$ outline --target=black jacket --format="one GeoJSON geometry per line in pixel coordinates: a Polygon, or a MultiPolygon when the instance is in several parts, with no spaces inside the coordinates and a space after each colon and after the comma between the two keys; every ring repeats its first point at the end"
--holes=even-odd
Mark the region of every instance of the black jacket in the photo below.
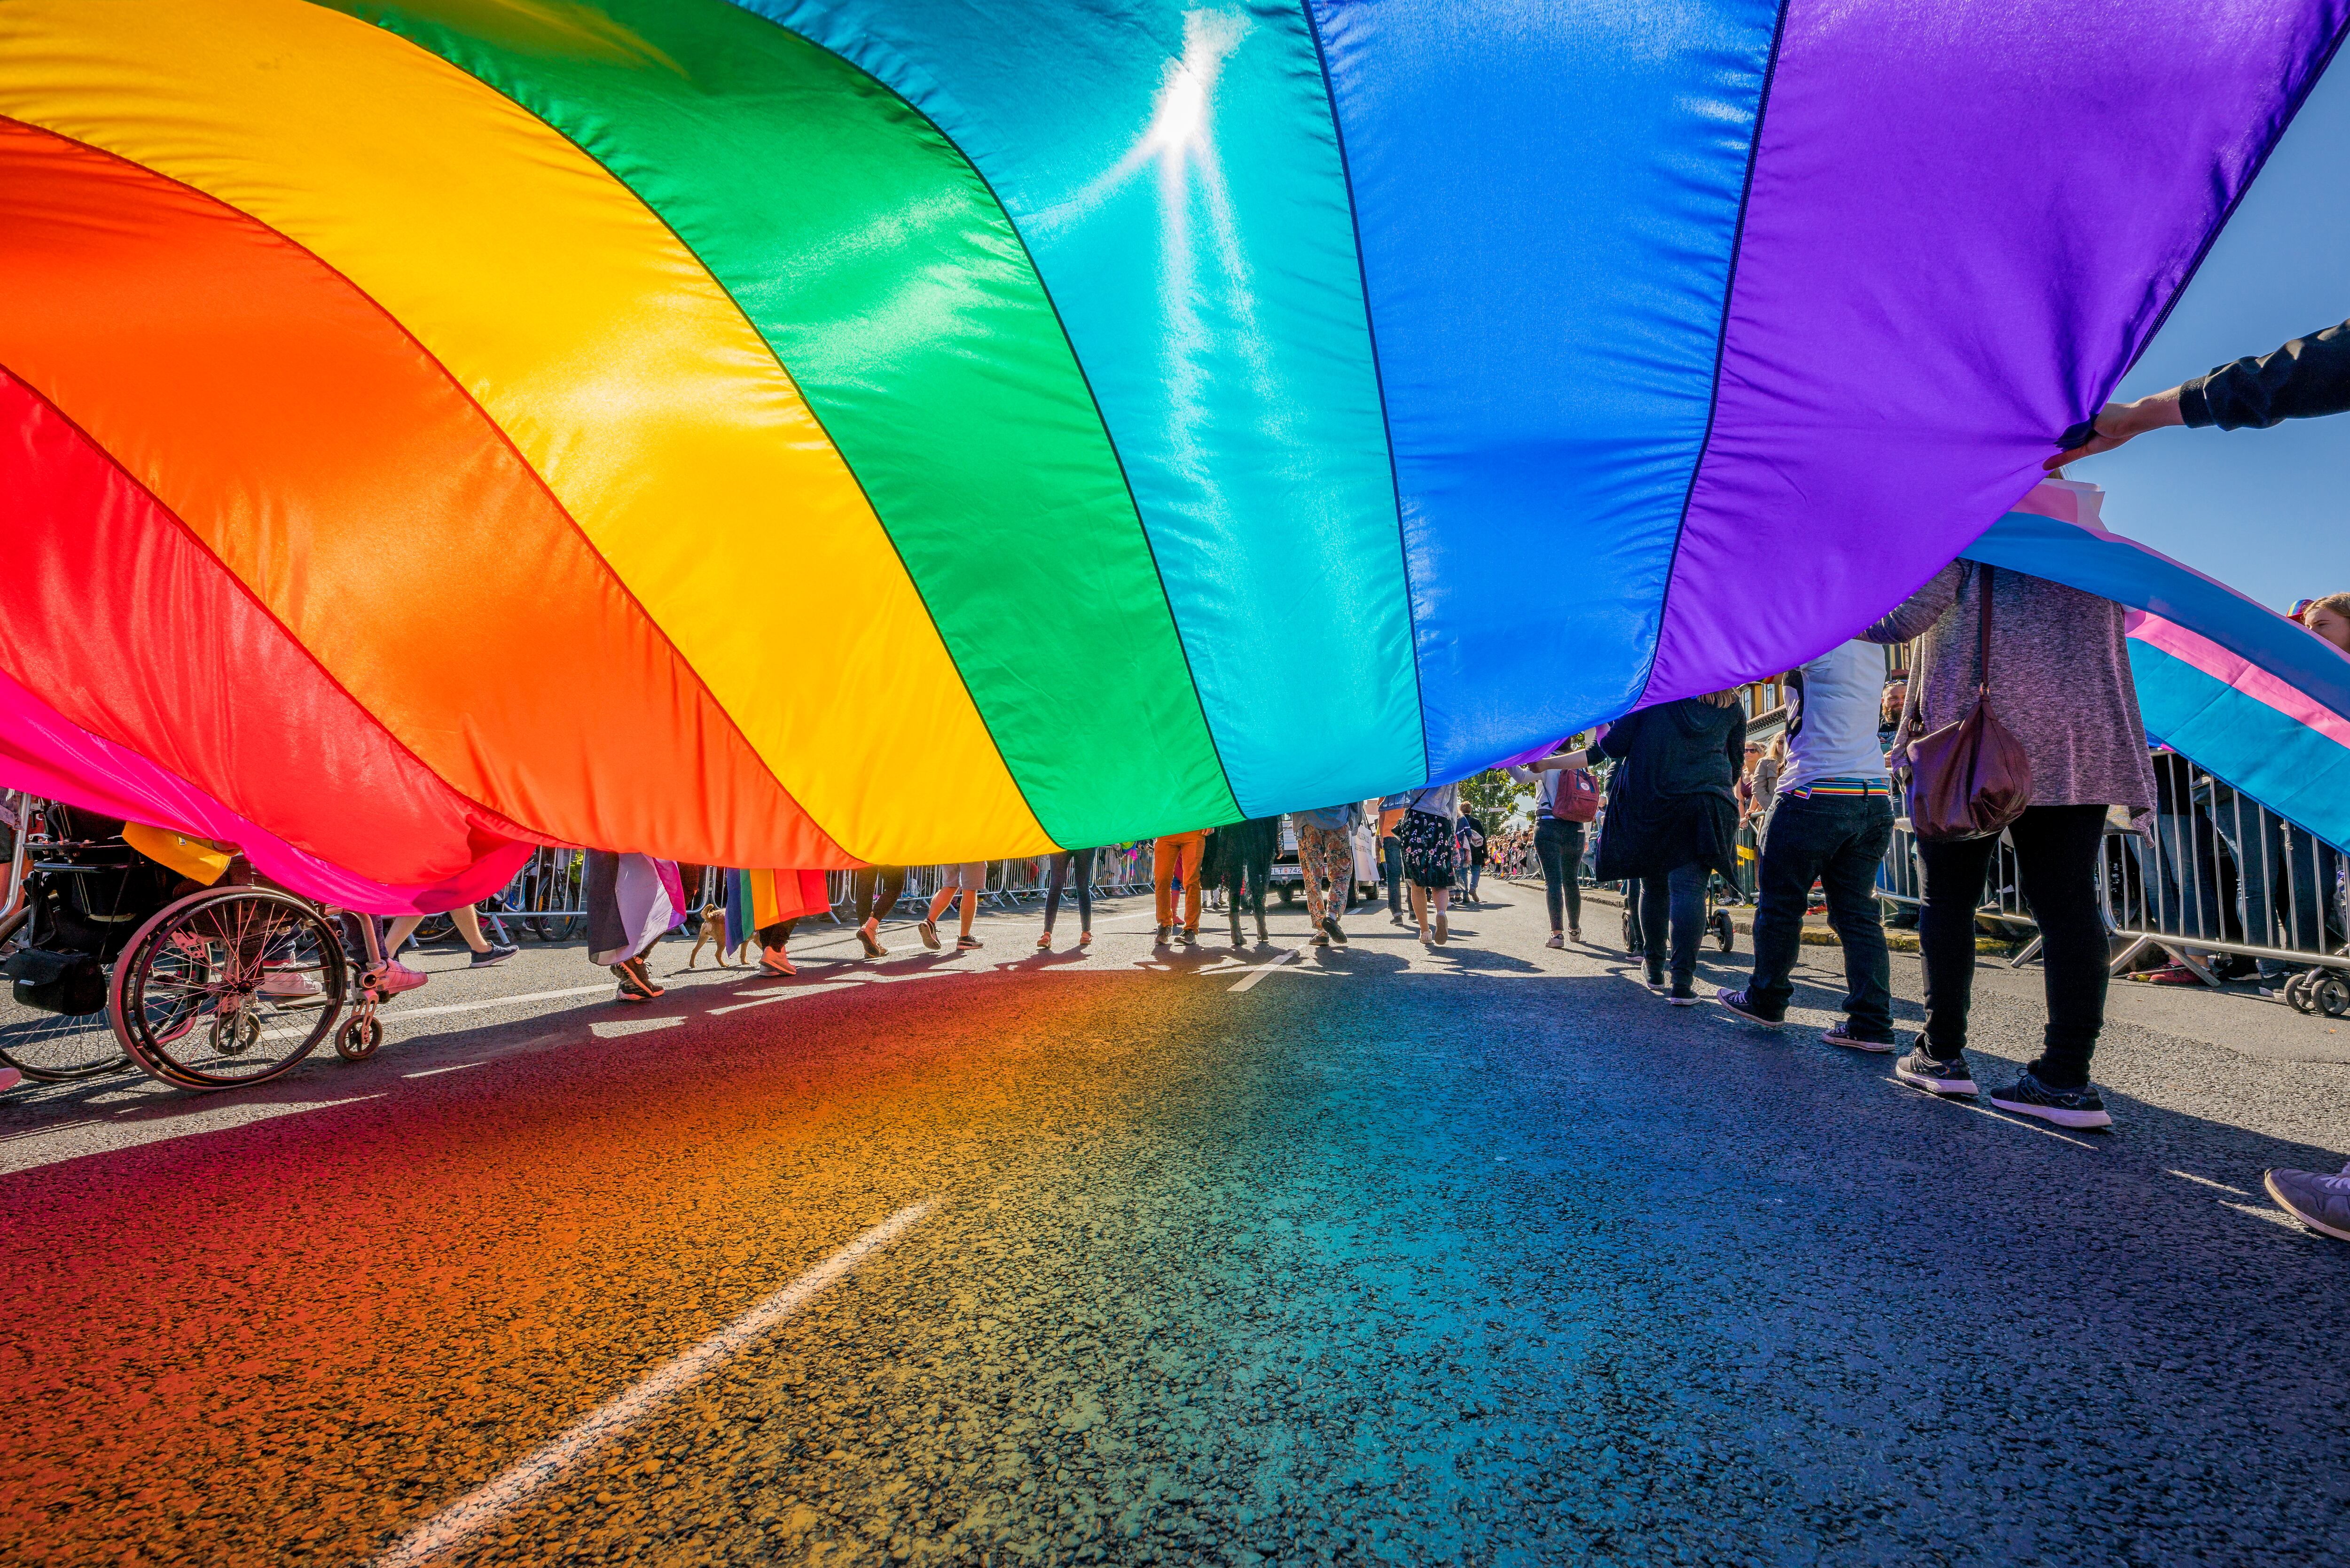
{"type": "Polygon", "coordinates": [[[2289,342],[2266,356],[2238,359],[2181,387],[2180,407],[2184,423],[2189,427],[2269,428],[2286,419],[2350,412],[2350,321],[2289,342]]]}
{"type": "Polygon", "coordinates": [[[1601,882],[1662,873],[1695,862],[1736,879],[1737,805],[1733,788],[1742,759],[1746,724],[1740,706],[1721,707],[1692,697],[1636,712],[1615,723],[1598,747],[1605,755],[1622,760],[1611,779],[1595,874],[1601,882]]]}

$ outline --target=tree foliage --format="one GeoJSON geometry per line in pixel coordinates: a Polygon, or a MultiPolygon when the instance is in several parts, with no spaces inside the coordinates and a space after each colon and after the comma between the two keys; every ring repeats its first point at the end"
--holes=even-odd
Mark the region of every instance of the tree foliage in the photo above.
{"type": "Polygon", "coordinates": [[[1515,783],[1499,769],[1490,769],[1460,783],[1460,796],[1463,808],[1475,814],[1489,830],[1498,828],[1512,814],[1531,803],[1532,792],[1528,787],[1515,783]]]}

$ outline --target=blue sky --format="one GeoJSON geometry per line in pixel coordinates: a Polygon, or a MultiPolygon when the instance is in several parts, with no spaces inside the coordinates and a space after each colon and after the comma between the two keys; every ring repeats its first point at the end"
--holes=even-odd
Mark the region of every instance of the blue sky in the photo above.
{"type": "MultiPolygon", "coordinates": [[[[2268,431],[2164,430],[2070,468],[2070,476],[2101,484],[2108,493],[2103,517],[2111,525],[2281,610],[2296,598],[2350,588],[2350,415],[2288,422],[2268,431]]],[[[2265,353],[2286,340],[2350,318],[2350,192],[2345,192],[2345,149],[2350,149],[2350,64],[2338,60],[2314,89],[2155,340],[2115,395],[2126,400],[2167,388],[2242,355],[2265,353]]]]}

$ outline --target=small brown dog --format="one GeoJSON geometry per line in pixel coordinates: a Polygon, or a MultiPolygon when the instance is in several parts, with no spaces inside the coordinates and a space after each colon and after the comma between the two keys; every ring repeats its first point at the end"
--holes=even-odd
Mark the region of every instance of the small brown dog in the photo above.
{"type": "MultiPolygon", "coordinates": [[[[719,968],[734,967],[726,961],[728,950],[725,913],[722,906],[712,904],[703,907],[698,913],[699,929],[689,961],[688,970],[695,968],[699,955],[706,942],[716,949],[719,968]]],[[[747,939],[741,946],[746,961],[754,939],[747,939]]]]}

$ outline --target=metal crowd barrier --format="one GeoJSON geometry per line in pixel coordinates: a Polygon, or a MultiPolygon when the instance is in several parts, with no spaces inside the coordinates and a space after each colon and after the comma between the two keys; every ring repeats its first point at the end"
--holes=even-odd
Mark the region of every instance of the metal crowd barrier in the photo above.
{"type": "MultiPolygon", "coordinates": [[[[2116,973],[2128,971],[2154,949],[2210,983],[2218,983],[2211,961],[2222,954],[2308,971],[2287,991],[2287,999],[2304,1011],[2350,1012],[2350,983],[2330,971],[2350,971],[2350,870],[2341,851],[2173,753],[2158,754],[2158,809],[2139,830],[2109,826],[2095,875],[2100,911],[2109,932],[2120,941],[2111,966],[2116,973]]],[[[2038,955],[2037,928],[2022,896],[2013,849],[2003,834],[1977,919],[2033,939],[2011,962],[2019,966],[2038,955]]],[[[1923,880],[1913,834],[1900,818],[1878,874],[1877,895],[1887,904],[1913,909],[1922,904],[1923,880]]]]}

